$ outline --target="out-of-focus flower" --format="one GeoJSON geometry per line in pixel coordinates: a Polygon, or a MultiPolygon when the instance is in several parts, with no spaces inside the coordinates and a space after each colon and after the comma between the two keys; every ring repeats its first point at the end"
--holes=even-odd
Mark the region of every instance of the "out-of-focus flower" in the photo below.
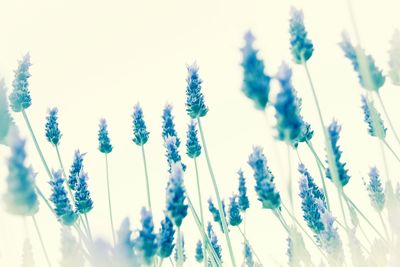
{"type": "Polygon", "coordinates": [[[80,243],[78,243],[74,236],[72,234],[71,229],[67,227],[63,227],[61,230],[61,254],[60,267],[82,267],[85,265],[85,261],[81,252],[82,248],[80,243]]]}
{"type": "Polygon", "coordinates": [[[187,213],[188,205],[184,203],[186,198],[185,194],[185,190],[183,182],[183,171],[181,163],[173,163],[171,166],[171,171],[170,176],[166,190],[166,209],[171,219],[177,227],[180,227],[182,223],[188,212],[187,213]]]}
{"type": "Polygon", "coordinates": [[[367,185],[366,184],[371,204],[377,212],[382,212],[383,209],[385,205],[385,196],[378,170],[376,167],[372,167],[368,175],[369,177],[369,181],[367,185]]]}
{"type": "Polygon", "coordinates": [[[165,258],[169,257],[172,253],[174,246],[174,236],[175,232],[172,221],[171,221],[167,215],[165,215],[165,217],[163,221],[161,221],[161,227],[158,236],[158,254],[161,258],[165,258]]]}
{"type": "Polygon", "coordinates": [[[304,16],[302,10],[297,9],[292,7],[291,9],[289,30],[290,36],[290,49],[293,56],[294,63],[301,64],[307,61],[312,55],[314,50],[312,42],[307,36],[307,32],[304,25],[304,16]]]}
{"type": "Polygon", "coordinates": [[[6,94],[6,88],[4,80],[2,80],[4,79],[0,80],[0,132],[0,144],[10,145],[9,144],[10,138],[12,134],[17,134],[12,131],[16,131],[16,127],[14,122],[10,114],[9,110],[9,106],[6,94]]]}
{"type": "Polygon", "coordinates": [[[19,64],[17,70],[15,70],[15,76],[14,80],[12,84],[13,90],[9,97],[10,105],[14,112],[20,112],[26,109],[31,106],[31,99],[28,80],[31,76],[29,69],[31,65],[30,60],[30,56],[28,52],[18,63],[19,64]]]}
{"type": "Polygon", "coordinates": [[[389,65],[390,69],[388,74],[394,84],[400,86],[400,32],[397,28],[394,32],[393,37],[391,41],[391,47],[389,53],[389,65]]]}
{"type": "Polygon", "coordinates": [[[376,137],[377,137],[382,140],[385,139],[386,135],[386,129],[383,121],[380,114],[376,109],[374,105],[374,102],[368,100],[366,96],[363,95],[361,98],[362,102],[362,107],[364,114],[364,121],[367,123],[368,127],[368,132],[371,136],[376,137]]]}

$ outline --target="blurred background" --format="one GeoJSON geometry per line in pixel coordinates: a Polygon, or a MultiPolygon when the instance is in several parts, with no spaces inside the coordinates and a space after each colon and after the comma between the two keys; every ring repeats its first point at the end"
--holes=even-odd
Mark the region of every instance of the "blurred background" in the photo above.
{"type": "MultiPolygon", "coordinates": [[[[254,180],[246,161],[254,145],[262,145],[284,201],[288,201],[286,187],[289,170],[285,144],[273,141],[274,131],[273,109],[267,109],[268,121],[241,92],[242,73],[240,48],[244,45],[243,34],[250,29],[256,37],[255,48],[260,49],[259,56],[265,61],[267,74],[274,75],[283,60],[293,67],[293,83],[303,101],[303,115],[315,131],[313,142],[320,155],[324,155],[322,134],[308,82],[303,67],[293,64],[289,48],[288,20],[291,5],[303,9],[306,27],[316,50],[308,63],[316,88],[326,123],[335,118],[343,125],[341,145],[351,178],[346,190],[374,221],[378,222],[378,217],[370,206],[362,178],[366,176],[370,167],[376,165],[384,174],[378,142],[367,134],[361,109],[360,95],[363,91],[351,66],[338,45],[343,30],[347,30],[354,41],[346,1],[267,1],[214,1],[210,0],[196,1],[91,1],[17,1],[0,2],[1,16],[0,73],[10,90],[17,62],[26,52],[30,52],[32,61],[30,87],[33,105],[27,110],[46,158],[52,168],[58,169],[56,153],[44,137],[44,123],[48,108],[59,107],[60,127],[63,135],[60,148],[65,166],[69,169],[76,148],[87,153],[85,164],[95,208],[89,214],[89,220],[95,236],[111,241],[109,225],[104,157],[98,150],[97,135],[99,118],[106,117],[114,150],[109,156],[111,187],[114,220],[117,229],[124,217],[130,217],[134,228],[139,227],[139,211],[146,204],[145,183],[140,148],[132,142],[132,127],[131,116],[134,104],[138,102],[142,105],[150,137],[146,145],[155,223],[157,231],[165,206],[165,190],[167,179],[167,163],[161,135],[161,115],[165,103],[173,103],[179,137],[185,142],[188,117],[185,110],[186,65],[196,61],[200,67],[200,76],[204,80],[203,91],[209,111],[203,122],[211,157],[222,196],[227,199],[237,188],[237,170],[242,167],[248,182],[251,207],[247,214],[247,236],[265,265],[269,266],[286,265],[286,233],[269,210],[262,210],[253,190],[254,180]]],[[[355,14],[364,48],[373,55],[379,67],[387,73],[389,43],[395,28],[400,28],[399,12],[400,4],[398,0],[371,1],[353,0],[355,14]]],[[[38,239],[29,219],[25,229],[22,218],[6,214],[2,205],[0,211],[0,266],[14,267],[20,265],[23,242],[26,236],[30,236],[37,266],[46,266],[38,239]]],[[[37,218],[53,264],[59,261],[60,227],[42,202],[37,218]]],[[[48,179],[20,114],[13,113],[23,136],[27,138],[28,161],[37,173],[37,183],[48,197],[50,193],[48,179]]],[[[381,92],[395,126],[400,131],[399,101],[400,90],[388,79],[381,92]]],[[[183,223],[188,267],[194,265],[194,247],[200,236],[190,214],[183,223]]],[[[189,194],[196,194],[194,167],[181,145],[181,154],[188,167],[185,177],[185,184],[189,194]]],[[[214,197],[205,160],[202,156],[199,161],[201,181],[205,198],[214,197]]],[[[318,173],[312,156],[302,144],[299,150],[304,162],[319,183],[318,173]]],[[[6,178],[7,173],[5,161],[9,154],[9,148],[0,145],[0,177],[6,178]]],[[[399,179],[399,164],[387,153],[392,179],[399,179]]],[[[297,157],[292,153],[294,193],[298,193],[297,157]]],[[[241,236],[237,231],[231,231],[237,256],[242,252],[241,236]]],[[[215,226],[221,243],[226,267],[230,264],[224,238],[215,226]]],[[[295,198],[296,215],[300,218],[301,214],[299,198],[295,198]]],[[[5,179],[0,179],[0,195],[5,191],[5,179]]],[[[333,196],[334,215],[339,216],[339,209],[333,196]]],[[[398,150],[390,131],[387,140],[398,150]]],[[[334,192],[334,186],[328,181],[328,190],[334,192]]],[[[273,94],[278,89],[274,81],[273,94]]],[[[207,220],[212,219],[207,210],[207,220]]]]}

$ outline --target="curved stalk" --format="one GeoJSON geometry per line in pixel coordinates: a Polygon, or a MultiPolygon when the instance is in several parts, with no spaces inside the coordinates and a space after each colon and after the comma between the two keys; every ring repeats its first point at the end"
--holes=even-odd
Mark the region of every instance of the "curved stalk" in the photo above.
{"type": "Polygon", "coordinates": [[[145,154],[144,145],[141,145],[142,159],[143,159],[144,169],[146,181],[147,200],[148,207],[151,213],[152,213],[151,199],[150,194],[150,187],[148,171],[147,167],[147,163],[145,154]]]}
{"type": "Polygon", "coordinates": [[[107,153],[103,154],[105,155],[106,173],[107,186],[108,204],[110,220],[112,236],[113,240],[114,247],[116,243],[116,242],[114,226],[113,219],[112,207],[111,202],[111,196],[110,187],[109,174],[108,155],[107,153]]]}

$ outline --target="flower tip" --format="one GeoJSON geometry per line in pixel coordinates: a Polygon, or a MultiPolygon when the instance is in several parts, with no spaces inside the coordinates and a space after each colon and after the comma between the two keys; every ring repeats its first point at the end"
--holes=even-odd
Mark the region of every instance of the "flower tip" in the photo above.
{"type": "Polygon", "coordinates": [[[287,63],[283,61],[280,66],[276,75],[276,78],[281,81],[289,80],[290,79],[292,75],[292,71],[288,64],[287,63]]]}
{"type": "Polygon", "coordinates": [[[255,36],[253,34],[251,30],[248,30],[244,35],[244,39],[247,44],[252,44],[255,40],[255,36]]]}

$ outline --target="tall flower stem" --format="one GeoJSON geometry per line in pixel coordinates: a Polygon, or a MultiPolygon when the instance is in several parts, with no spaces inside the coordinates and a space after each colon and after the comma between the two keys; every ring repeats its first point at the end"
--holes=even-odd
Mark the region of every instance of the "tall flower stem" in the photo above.
{"type": "Polygon", "coordinates": [[[327,208],[329,212],[331,211],[330,206],[329,198],[327,190],[324,176],[321,168],[321,164],[323,167],[323,165],[312,144],[310,141],[307,141],[306,143],[308,147],[314,156],[315,160],[316,160],[318,169],[320,175],[322,186],[323,184],[323,189],[327,204],[327,208]]]}
{"type": "Polygon", "coordinates": [[[221,219],[224,232],[227,242],[231,260],[232,264],[233,267],[237,267],[232,247],[227,224],[225,216],[223,209],[221,200],[216,180],[212,167],[208,152],[207,146],[205,140],[204,134],[200,118],[198,116],[197,120],[199,127],[200,134],[204,149],[204,151],[208,167],[209,172],[211,177],[215,192],[217,200],[219,212],[221,219]]]}
{"type": "MultiPolygon", "coordinates": [[[[324,137],[326,150],[327,154],[328,163],[332,174],[334,183],[337,189],[338,196],[341,202],[342,201],[343,193],[342,186],[339,180],[337,167],[335,161],[334,162],[333,150],[323,119],[321,109],[319,103],[314,85],[308,68],[307,64],[305,60],[303,60],[303,66],[304,66],[311,89],[319,117],[324,137]]],[[[345,213],[342,202],[341,203],[341,209],[345,224],[348,229],[345,213]]]]}
{"type": "MultiPolygon", "coordinates": [[[[201,222],[203,226],[203,230],[205,231],[204,226],[205,225],[204,222],[203,207],[202,202],[201,190],[199,177],[198,166],[196,156],[194,159],[193,157],[195,167],[196,177],[197,189],[198,197],[200,212],[200,216],[201,222]]],[[[203,262],[204,262],[204,266],[207,267],[208,262],[207,259],[207,252],[204,237],[203,240],[203,253],[204,257],[203,262]]]]}
{"type": "Polygon", "coordinates": [[[86,223],[89,236],[89,237],[91,241],[92,243],[93,241],[92,235],[91,231],[88,218],[87,214],[85,212],[84,216],[86,223]]]}
{"type": "Polygon", "coordinates": [[[400,164],[400,159],[395,152],[387,142],[386,140],[382,140],[383,143],[393,155],[400,164]]]}
{"type": "Polygon", "coordinates": [[[290,147],[287,143],[287,150],[288,168],[287,166],[288,172],[288,191],[290,203],[291,209],[293,214],[294,212],[293,195],[292,175],[292,162],[290,152],[290,147]]]}
{"type": "Polygon", "coordinates": [[[151,201],[150,192],[149,176],[148,173],[146,157],[144,147],[144,145],[141,145],[141,149],[143,162],[145,175],[146,182],[147,200],[148,207],[150,212],[153,214],[152,211],[151,201]]]}
{"type": "Polygon", "coordinates": [[[350,203],[350,205],[354,207],[354,208],[361,216],[367,223],[378,235],[387,245],[388,243],[388,242],[385,238],[370,221],[355,204],[344,192],[344,196],[346,200],[350,203]]]}
{"type": "Polygon", "coordinates": [[[27,126],[32,138],[34,142],[35,147],[38,153],[46,172],[50,179],[51,181],[53,178],[53,177],[48,166],[41,149],[39,145],[33,130],[28,117],[25,111],[26,110],[22,110],[22,114],[25,122],[27,126]]]}
{"type": "Polygon", "coordinates": [[[183,257],[182,246],[181,231],[180,227],[177,227],[177,246],[178,256],[177,265],[178,267],[182,267],[183,265],[183,257]]]}
{"type": "Polygon", "coordinates": [[[109,169],[108,158],[108,154],[106,153],[104,153],[105,157],[106,172],[107,188],[108,202],[110,221],[111,225],[111,229],[113,241],[114,247],[116,243],[114,226],[113,219],[112,209],[111,200],[110,186],[109,175],[109,169]]]}
{"type": "Polygon", "coordinates": [[[387,111],[383,101],[379,92],[379,90],[376,94],[382,108],[384,112],[386,118],[390,127],[397,142],[400,146],[400,139],[397,133],[397,132],[394,127],[387,111]]]}
{"type": "Polygon", "coordinates": [[[191,213],[195,221],[199,231],[202,237],[205,241],[205,242],[204,246],[208,248],[211,256],[213,256],[209,258],[213,261],[216,261],[217,265],[218,266],[222,266],[222,264],[215,251],[211,244],[211,243],[206,233],[205,232],[203,225],[202,225],[199,217],[197,214],[188,194],[186,196],[188,200],[188,204],[191,211],[191,213]]]}
{"type": "Polygon", "coordinates": [[[47,265],[50,267],[52,266],[50,261],[49,258],[48,254],[43,241],[41,233],[36,220],[34,215],[32,215],[32,219],[37,233],[39,238],[42,249],[46,259],[47,265]]]}
{"type": "Polygon", "coordinates": [[[389,170],[387,162],[386,156],[383,145],[380,139],[379,141],[379,145],[382,156],[383,163],[385,171],[387,181],[391,180],[390,179],[389,174],[389,170]]]}

